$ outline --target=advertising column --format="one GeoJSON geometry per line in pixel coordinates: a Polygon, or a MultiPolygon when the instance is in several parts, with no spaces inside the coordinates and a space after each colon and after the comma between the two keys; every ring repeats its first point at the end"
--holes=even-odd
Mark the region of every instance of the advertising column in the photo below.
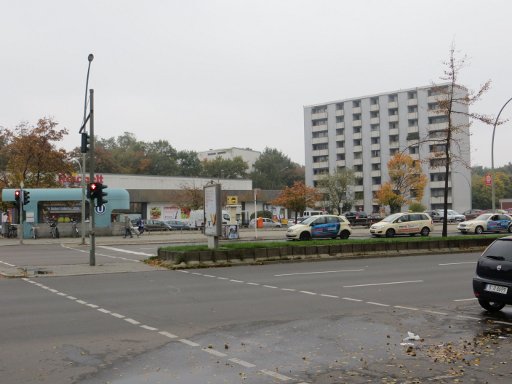
{"type": "Polygon", "coordinates": [[[220,184],[212,184],[204,187],[204,202],[205,224],[205,234],[208,238],[208,248],[213,249],[218,248],[218,242],[221,235],[222,229],[221,193],[221,189],[220,184]]]}

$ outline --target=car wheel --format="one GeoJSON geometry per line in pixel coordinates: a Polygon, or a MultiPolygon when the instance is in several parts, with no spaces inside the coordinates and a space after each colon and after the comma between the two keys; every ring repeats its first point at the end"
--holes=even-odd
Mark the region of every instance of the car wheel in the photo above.
{"type": "Polygon", "coordinates": [[[311,240],[311,236],[310,233],[305,231],[300,234],[299,239],[302,241],[307,241],[311,240]]]}
{"type": "Polygon", "coordinates": [[[349,231],[345,230],[343,230],[340,234],[340,236],[339,234],[340,239],[348,239],[350,235],[349,231]]]}
{"type": "Polygon", "coordinates": [[[482,299],[478,299],[478,301],[481,306],[481,307],[490,312],[497,312],[501,310],[505,305],[505,304],[497,302],[494,302],[482,299]]]}
{"type": "Polygon", "coordinates": [[[394,230],[390,228],[390,229],[387,230],[385,235],[387,236],[385,237],[391,238],[389,237],[393,237],[395,236],[395,232],[394,230]]]}
{"type": "Polygon", "coordinates": [[[478,234],[479,235],[483,233],[483,227],[479,226],[478,225],[475,229],[475,234],[478,234]]]}
{"type": "Polygon", "coordinates": [[[424,229],[423,227],[420,233],[421,233],[421,236],[425,236],[423,237],[429,236],[430,230],[428,227],[424,227],[424,229]]]}

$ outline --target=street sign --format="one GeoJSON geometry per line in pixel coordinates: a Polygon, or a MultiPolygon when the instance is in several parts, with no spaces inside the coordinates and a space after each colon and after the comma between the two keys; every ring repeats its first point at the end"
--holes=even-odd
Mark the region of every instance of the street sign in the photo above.
{"type": "Polygon", "coordinates": [[[491,186],[492,184],[492,176],[489,174],[488,173],[485,177],[485,185],[487,186],[491,186]]]}

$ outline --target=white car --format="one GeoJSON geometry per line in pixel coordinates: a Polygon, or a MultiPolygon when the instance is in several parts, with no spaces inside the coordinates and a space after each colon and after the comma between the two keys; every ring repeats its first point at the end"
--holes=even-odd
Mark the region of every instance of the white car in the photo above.
{"type": "Polygon", "coordinates": [[[393,237],[396,235],[408,235],[413,236],[416,234],[421,234],[421,236],[428,236],[433,231],[434,227],[432,218],[426,213],[395,213],[374,224],[370,228],[370,233],[372,236],[379,237],[383,236],[388,237],[393,237]]]}
{"type": "Polygon", "coordinates": [[[290,240],[310,240],[314,238],[330,238],[334,239],[338,237],[341,239],[348,239],[351,234],[351,227],[349,221],[344,216],[330,215],[315,215],[304,220],[300,223],[294,225],[287,230],[286,237],[290,240]]]}
{"type": "MultiPolygon", "coordinates": [[[[263,229],[264,228],[281,228],[282,226],[283,225],[279,222],[274,221],[268,218],[262,218],[263,229]]],[[[254,219],[252,219],[249,223],[248,227],[250,228],[254,228],[254,219]]]]}
{"type": "Polygon", "coordinates": [[[509,215],[494,213],[485,213],[472,220],[465,221],[458,224],[457,228],[461,233],[465,234],[470,233],[481,234],[484,232],[495,232],[506,231],[512,234],[512,219],[509,215]]]}
{"type": "MultiPolygon", "coordinates": [[[[453,210],[449,209],[447,211],[447,221],[450,222],[461,222],[466,220],[466,219],[465,215],[459,213],[453,210]]],[[[442,209],[438,209],[437,212],[439,213],[441,220],[444,218],[444,210],[442,209]]]]}

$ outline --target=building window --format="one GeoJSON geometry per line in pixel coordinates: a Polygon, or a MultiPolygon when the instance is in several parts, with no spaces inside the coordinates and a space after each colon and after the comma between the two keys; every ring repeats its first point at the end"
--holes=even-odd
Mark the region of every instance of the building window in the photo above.
{"type": "Polygon", "coordinates": [[[398,108],[392,108],[388,109],[388,114],[391,116],[398,115],[398,108]]]}
{"type": "Polygon", "coordinates": [[[446,144],[436,144],[434,145],[430,145],[429,148],[430,153],[445,152],[446,148],[446,144]]]}
{"type": "Polygon", "coordinates": [[[413,113],[418,112],[418,110],[417,106],[408,106],[408,113],[413,113]]]}
{"type": "Polygon", "coordinates": [[[344,133],[344,128],[340,128],[336,129],[336,135],[343,135],[344,133]]]}
{"type": "Polygon", "coordinates": [[[370,100],[370,104],[373,105],[378,105],[379,100],[378,97],[372,97],[370,100]]]}
{"type": "Polygon", "coordinates": [[[313,132],[312,134],[312,138],[317,138],[328,137],[328,131],[326,130],[327,131],[323,131],[313,132]]]}
{"type": "Polygon", "coordinates": [[[381,164],[379,163],[374,163],[376,164],[372,164],[372,169],[373,171],[380,170],[381,168],[381,164]]]}
{"type": "Polygon", "coordinates": [[[389,125],[389,129],[397,129],[398,127],[398,123],[396,122],[390,122],[389,125]]]}
{"type": "Polygon", "coordinates": [[[312,109],[312,113],[314,114],[318,113],[322,113],[327,112],[327,106],[316,106],[318,107],[313,107],[312,109]]]}
{"type": "Polygon", "coordinates": [[[313,163],[323,162],[328,161],[328,156],[314,156],[313,159],[313,163]]]}
{"type": "Polygon", "coordinates": [[[322,143],[320,144],[313,144],[313,150],[327,150],[328,148],[328,144],[326,143],[322,143]]]}
{"type": "Polygon", "coordinates": [[[362,159],[362,152],[357,152],[355,153],[354,154],[354,159],[362,159]]]}
{"type": "Polygon", "coordinates": [[[380,128],[379,124],[371,124],[371,130],[372,132],[376,132],[380,130],[380,128]]]}
{"type": "Polygon", "coordinates": [[[344,116],[336,116],[336,123],[343,123],[344,121],[344,116]]]}
{"type": "MultiPolygon", "coordinates": [[[[356,200],[362,200],[364,197],[364,193],[362,191],[358,191],[354,193],[354,196],[356,200]]],[[[363,185],[362,179],[361,179],[356,182],[356,185],[363,185]]]]}
{"type": "Polygon", "coordinates": [[[444,123],[448,122],[448,116],[436,116],[434,117],[429,117],[429,124],[437,124],[444,123]]]}
{"type": "Polygon", "coordinates": [[[394,148],[390,149],[390,156],[394,156],[399,151],[398,148],[394,148]]]}
{"type": "Polygon", "coordinates": [[[438,109],[439,107],[437,102],[433,102],[435,103],[428,103],[428,111],[434,111],[438,109]]]}
{"type": "Polygon", "coordinates": [[[343,111],[344,109],[344,103],[337,103],[336,106],[336,110],[340,110],[343,111]]]}
{"type": "Polygon", "coordinates": [[[390,135],[389,137],[389,141],[390,143],[394,143],[399,141],[399,136],[397,135],[390,135]]]}
{"type": "Polygon", "coordinates": [[[362,140],[360,139],[354,139],[353,142],[353,146],[361,146],[362,142],[362,140]]]}
{"type": "Polygon", "coordinates": [[[373,118],[378,118],[379,116],[379,111],[371,111],[370,113],[370,117],[373,118]]]}
{"type": "Polygon", "coordinates": [[[371,140],[371,144],[380,144],[380,137],[372,137],[371,140]]]}
{"type": "Polygon", "coordinates": [[[353,108],[359,108],[361,105],[361,101],[359,100],[355,100],[352,102],[353,108]]]}
{"type": "Polygon", "coordinates": [[[372,184],[375,185],[380,185],[381,183],[381,177],[372,177],[372,184]]]}
{"type": "Polygon", "coordinates": [[[345,160],[345,154],[337,154],[337,160],[345,160]]]}
{"type": "Polygon", "coordinates": [[[408,93],[408,98],[409,100],[416,99],[416,92],[411,91],[409,92],[408,93]]]}
{"type": "Polygon", "coordinates": [[[315,126],[326,125],[327,123],[327,119],[317,119],[312,121],[312,125],[315,126]]]}
{"type": "Polygon", "coordinates": [[[415,147],[409,147],[409,154],[419,154],[419,147],[417,146],[413,146],[415,147]]]}
{"type": "Polygon", "coordinates": [[[409,119],[408,122],[408,126],[410,127],[414,127],[418,126],[418,120],[416,119],[409,119]]]}
{"type": "Polygon", "coordinates": [[[363,165],[354,165],[353,169],[354,169],[355,172],[362,172],[363,170],[363,165]]]}
{"type": "Polygon", "coordinates": [[[361,127],[353,127],[353,133],[356,134],[361,133],[361,127]]]}
{"type": "Polygon", "coordinates": [[[336,141],[336,148],[344,148],[344,141],[336,141]]]}
{"type": "Polygon", "coordinates": [[[430,176],[430,181],[433,182],[444,181],[445,179],[445,174],[443,173],[431,173],[430,176]]]}
{"type": "Polygon", "coordinates": [[[393,94],[388,96],[388,101],[391,102],[395,102],[399,99],[398,98],[396,94],[393,94]]]}
{"type": "Polygon", "coordinates": [[[408,141],[415,140],[419,140],[419,132],[410,132],[409,134],[408,132],[407,139],[408,141]]]}
{"type": "Polygon", "coordinates": [[[354,122],[356,120],[361,120],[361,114],[357,113],[355,114],[353,114],[353,118],[354,122]]]}
{"type": "Polygon", "coordinates": [[[371,157],[374,158],[380,157],[380,150],[372,150],[371,153],[371,157]]]}

